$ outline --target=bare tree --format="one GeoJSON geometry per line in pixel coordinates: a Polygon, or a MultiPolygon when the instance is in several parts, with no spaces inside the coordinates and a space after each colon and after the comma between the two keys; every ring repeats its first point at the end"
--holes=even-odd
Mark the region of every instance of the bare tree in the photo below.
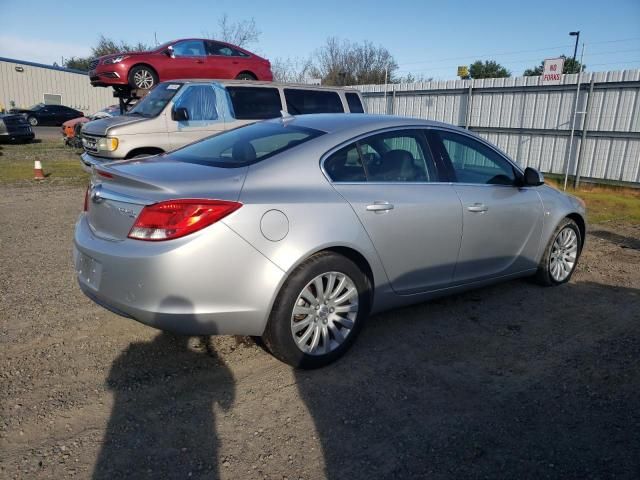
{"type": "Polygon", "coordinates": [[[251,44],[256,43],[259,39],[261,32],[257,27],[254,19],[244,20],[233,22],[229,18],[225,12],[218,21],[218,32],[205,32],[204,35],[208,38],[220,40],[242,47],[246,47],[251,44]]]}
{"type": "Polygon", "coordinates": [[[384,83],[386,78],[391,81],[393,74],[398,66],[390,52],[382,46],[376,46],[370,42],[354,43],[347,40],[341,40],[335,37],[329,37],[325,45],[315,52],[315,57],[317,70],[325,85],[350,85],[384,83]]]}
{"type": "Polygon", "coordinates": [[[274,81],[294,83],[305,83],[311,78],[318,78],[319,76],[317,69],[313,64],[313,60],[310,58],[306,59],[300,58],[277,58],[270,63],[274,81]]]}

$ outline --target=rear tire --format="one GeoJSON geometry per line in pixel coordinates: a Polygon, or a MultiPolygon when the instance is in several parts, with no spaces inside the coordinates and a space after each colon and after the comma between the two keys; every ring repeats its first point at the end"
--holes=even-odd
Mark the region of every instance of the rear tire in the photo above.
{"type": "Polygon", "coordinates": [[[557,286],[569,281],[575,270],[581,253],[582,241],[580,230],[576,222],[569,218],[564,218],[556,228],[545,250],[539,265],[538,270],[535,276],[535,281],[541,285],[546,286],[557,286]]]}
{"type": "Polygon", "coordinates": [[[247,72],[246,72],[245,72],[238,74],[236,77],[236,79],[241,80],[245,80],[254,81],[258,79],[252,74],[247,72]]]}
{"type": "Polygon", "coordinates": [[[331,252],[321,252],[310,257],[293,271],[282,288],[275,302],[262,338],[267,349],[277,358],[295,368],[310,369],[322,367],[338,359],[348,350],[355,340],[370,310],[371,296],[371,285],[368,278],[357,265],[347,258],[331,252]]]}
{"type": "Polygon", "coordinates": [[[138,65],[131,69],[128,76],[128,82],[132,89],[137,89],[148,90],[155,86],[158,82],[158,75],[152,68],[142,65],[138,65]]]}

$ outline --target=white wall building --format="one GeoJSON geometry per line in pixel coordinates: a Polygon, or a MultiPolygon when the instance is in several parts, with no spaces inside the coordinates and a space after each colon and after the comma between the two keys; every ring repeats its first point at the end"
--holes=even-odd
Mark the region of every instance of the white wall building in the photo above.
{"type": "Polygon", "coordinates": [[[0,57],[0,110],[12,108],[12,103],[17,108],[27,108],[38,103],[61,104],[81,111],[86,114],[90,114],[110,105],[118,104],[111,88],[91,87],[88,75],[84,72],[48,65],[0,57]]]}

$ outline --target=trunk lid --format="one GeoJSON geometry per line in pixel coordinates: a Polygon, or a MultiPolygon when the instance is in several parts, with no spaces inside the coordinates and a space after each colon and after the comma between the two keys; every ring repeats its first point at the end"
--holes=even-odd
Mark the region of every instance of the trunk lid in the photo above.
{"type": "Polygon", "coordinates": [[[89,195],[87,216],[90,227],[96,235],[102,238],[116,241],[125,239],[144,206],[166,200],[192,198],[237,201],[249,167],[233,168],[220,168],[176,161],[165,155],[145,159],[114,162],[94,169],[89,195]]]}

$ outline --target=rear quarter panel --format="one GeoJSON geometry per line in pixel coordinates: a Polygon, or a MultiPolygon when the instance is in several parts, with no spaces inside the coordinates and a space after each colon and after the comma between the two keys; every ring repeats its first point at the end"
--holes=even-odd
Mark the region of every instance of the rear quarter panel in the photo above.
{"type": "Polygon", "coordinates": [[[249,169],[239,201],[243,203],[243,207],[224,221],[227,225],[288,274],[300,264],[316,252],[334,247],[348,247],[360,253],[367,261],[373,273],[376,291],[374,300],[382,300],[386,294],[393,294],[388,286],[388,281],[371,240],[348,203],[333,188],[320,171],[319,159],[323,151],[310,152],[302,146],[293,148],[286,154],[252,165],[249,169]],[[287,232],[283,240],[273,241],[264,236],[262,226],[263,215],[273,210],[281,211],[287,218],[287,232]]]}

